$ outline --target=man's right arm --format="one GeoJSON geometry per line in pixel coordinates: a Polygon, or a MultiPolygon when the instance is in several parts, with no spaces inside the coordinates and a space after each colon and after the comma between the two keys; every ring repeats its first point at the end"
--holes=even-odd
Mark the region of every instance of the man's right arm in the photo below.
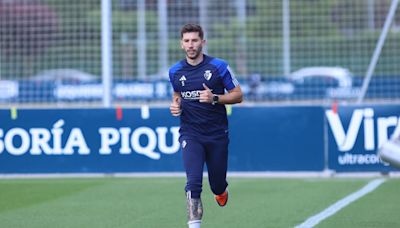
{"type": "Polygon", "coordinates": [[[173,95],[172,102],[170,106],[170,111],[173,116],[179,116],[181,113],[182,112],[181,107],[181,98],[180,93],[176,92],[174,92],[173,95]]]}

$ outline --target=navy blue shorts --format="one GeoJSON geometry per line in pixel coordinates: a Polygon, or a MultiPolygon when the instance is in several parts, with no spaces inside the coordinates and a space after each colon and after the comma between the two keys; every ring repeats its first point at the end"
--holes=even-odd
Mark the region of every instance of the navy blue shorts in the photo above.
{"type": "Polygon", "coordinates": [[[207,165],[208,177],[211,189],[214,194],[218,195],[223,193],[228,185],[226,180],[228,157],[228,148],[229,140],[228,135],[217,138],[208,138],[188,136],[181,135],[180,140],[182,150],[184,167],[186,172],[187,181],[185,191],[191,191],[192,198],[199,198],[201,194],[202,190],[203,169],[205,164],[207,165]]]}

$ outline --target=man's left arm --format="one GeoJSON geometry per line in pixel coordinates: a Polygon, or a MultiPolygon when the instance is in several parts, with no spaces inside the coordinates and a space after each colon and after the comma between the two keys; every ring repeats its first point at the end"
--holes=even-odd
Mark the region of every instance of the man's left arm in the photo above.
{"type": "Polygon", "coordinates": [[[229,90],[228,89],[228,93],[222,94],[213,94],[211,90],[204,84],[203,83],[204,90],[200,92],[200,102],[209,103],[213,103],[213,102],[221,104],[234,104],[242,102],[243,98],[243,94],[240,85],[236,85],[233,89],[229,90]],[[213,97],[218,96],[217,101],[213,100],[216,99],[213,97]]]}
{"type": "Polygon", "coordinates": [[[227,91],[229,92],[222,95],[217,95],[218,97],[218,103],[221,104],[232,104],[241,103],[243,100],[243,94],[239,84],[236,87],[231,90],[227,91]]]}

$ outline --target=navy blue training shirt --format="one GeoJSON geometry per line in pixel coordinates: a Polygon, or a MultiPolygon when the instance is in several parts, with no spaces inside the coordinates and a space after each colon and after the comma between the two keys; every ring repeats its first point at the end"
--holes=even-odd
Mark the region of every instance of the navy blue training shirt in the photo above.
{"type": "Polygon", "coordinates": [[[181,106],[182,112],[180,117],[181,121],[181,126],[180,131],[181,135],[204,136],[216,136],[226,134],[228,130],[228,122],[226,112],[225,105],[221,104],[217,104],[203,103],[199,102],[200,91],[204,90],[203,83],[207,85],[207,87],[211,89],[213,94],[224,94],[226,90],[232,90],[239,84],[231,71],[228,65],[224,60],[205,55],[204,58],[200,64],[193,66],[187,63],[186,59],[179,61],[169,69],[169,78],[175,92],[181,93],[181,106]]]}

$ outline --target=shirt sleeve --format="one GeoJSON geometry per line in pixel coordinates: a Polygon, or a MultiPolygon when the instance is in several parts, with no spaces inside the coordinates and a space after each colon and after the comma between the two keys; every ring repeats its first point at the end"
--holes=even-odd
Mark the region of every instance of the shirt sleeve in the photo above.
{"type": "Polygon", "coordinates": [[[223,83],[225,87],[228,91],[234,89],[237,85],[238,87],[239,83],[236,78],[233,72],[230,68],[229,65],[225,65],[224,68],[221,69],[221,75],[223,83]]]}
{"type": "Polygon", "coordinates": [[[174,72],[172,72],[171,68],[169,71],[169,80],[174,91],[175,92],[177,92],[177,90],[174,85],[174,72]]]}

